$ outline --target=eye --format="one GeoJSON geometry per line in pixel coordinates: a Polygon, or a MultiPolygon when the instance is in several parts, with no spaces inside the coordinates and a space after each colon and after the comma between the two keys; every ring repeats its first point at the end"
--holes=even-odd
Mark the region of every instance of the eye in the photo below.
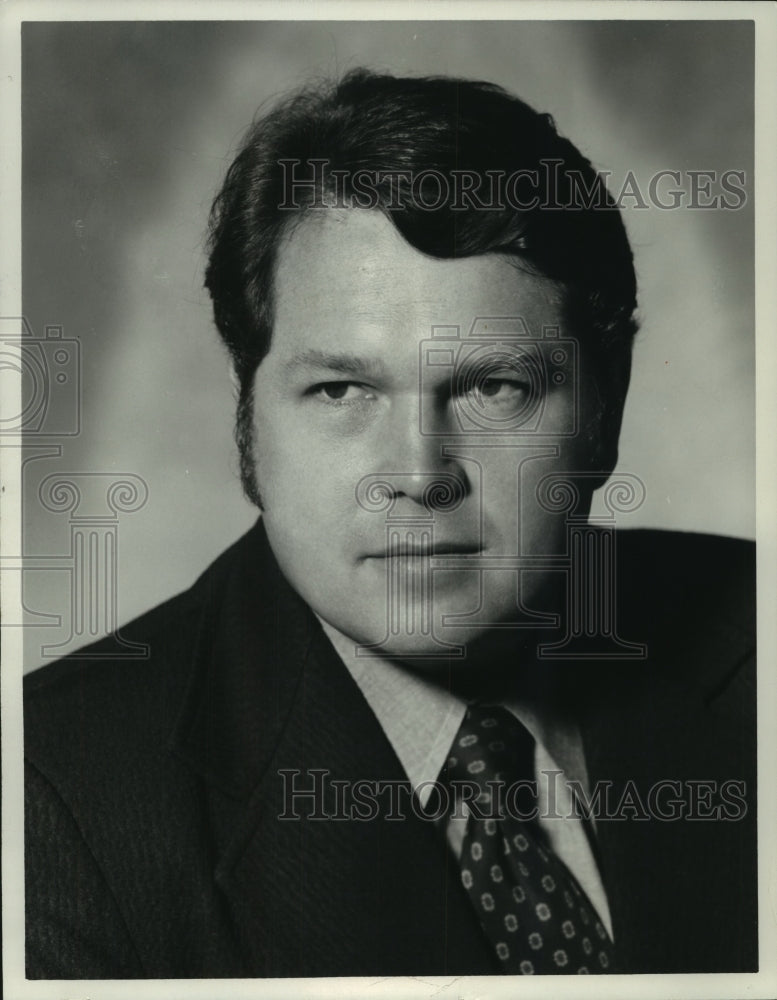
{"type": "Polygon", "coordinates": [[[347,405],[377,398],[375,392],[368,387],[360,383],[343,380],[320,383],[312,387],[308,394],[326,404],[331,405],[347,405]]]}
{"type": "Polygon", "coordinates": [[[510,410],[519,408],[524,404],[529,388],[528,383],[512,377],[489,376],[476,383],[469,391],[470,397],[474,399],[475,403],[484,408],[504,410],[510,410]]]}

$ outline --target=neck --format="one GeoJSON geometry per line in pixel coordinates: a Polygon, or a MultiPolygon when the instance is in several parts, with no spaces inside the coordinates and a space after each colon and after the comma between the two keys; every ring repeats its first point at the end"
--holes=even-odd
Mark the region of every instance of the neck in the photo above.
{"type": "Polygon", "coordinates": [[[353,673],[358,673],[368,662],[371,666],[384,665],[389,669],[405,671],[432,685],[441,687],[465,701],[484,700],[500,701],[511,698],[548,701],[558,701],[570,689],[575,680],[573,672],[553,664],[537,662],[535,652],[538,634],[503,630],[493,630],[468,646],[462,658],[445,657],[416,659],[393,657],[389,652],[360,656],[358,652],[361,647],[357,640],[345,635],[325,620],[317,616],[323,630],[340,657],[353,673]]]}

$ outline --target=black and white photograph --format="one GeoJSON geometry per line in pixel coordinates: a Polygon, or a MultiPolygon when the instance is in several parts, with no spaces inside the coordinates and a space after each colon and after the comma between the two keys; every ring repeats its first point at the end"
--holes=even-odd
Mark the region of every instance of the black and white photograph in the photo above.
{"type": "Polygon", "coordinates": [[[777,10],[764,4],[126,4],[19,2],[3,13],[5,131],[2,330],[3,952],[5,995],[12,1000],[133,997],[330,996],[594,996],[575,976],[598,975],[603,996],[771,997],[777,984],[774,864],[775,570],[775,192],[774,65],[777,10]]]}

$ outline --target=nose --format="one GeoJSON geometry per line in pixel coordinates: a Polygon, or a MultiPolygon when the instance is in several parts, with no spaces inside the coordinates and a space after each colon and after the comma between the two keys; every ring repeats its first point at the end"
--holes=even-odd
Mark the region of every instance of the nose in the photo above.
{"type": "Polygon", "coordinates": [[[407,392],[395,400],[382,431],[383,440],[376,456],[381,460],[376,470],[398,501],[403,498],[432,512],[450,510],[458,506],[471,489],[471,484],[464,466],[457,458],[446,454],[446,444],[450,445],[455,435],[444,407],[435,405],[434,399],[424,399],[419,392],[407,392]]]}

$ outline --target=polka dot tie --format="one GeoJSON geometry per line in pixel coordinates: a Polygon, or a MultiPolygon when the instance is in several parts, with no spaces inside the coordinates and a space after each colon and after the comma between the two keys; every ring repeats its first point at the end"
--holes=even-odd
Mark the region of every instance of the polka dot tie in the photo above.
{"type": "Polygon", "coordinates": [[[522,724],[501,707],[471,706],[455,739],[442,777],[454,794],[467,788],[472,801],[461,856],[461,880],[487,937],[492,944],[505,974],[585,974],[613,972],[613,943],[588,898],[560,858],[550,849],[536,820],[519,818],[530,814],[536,800],[532,793],[531,801],[506,791],[513,782],[534,780],[534,740],[522,724]]]}

